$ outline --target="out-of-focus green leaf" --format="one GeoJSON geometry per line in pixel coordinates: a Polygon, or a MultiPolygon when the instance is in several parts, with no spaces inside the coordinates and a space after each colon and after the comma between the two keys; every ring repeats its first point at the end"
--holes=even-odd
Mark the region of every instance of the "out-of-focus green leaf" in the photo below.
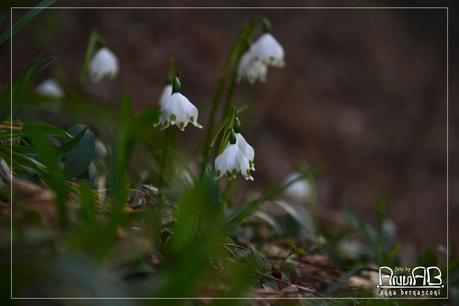
{"type": "Polygon", "coordinates": [[[44,122],[32,121],[26,121],[28,122],[24,122],[23,129],[24,136],[30,137],[30,136],[35,134],[37,130],[44,134],[42,135],[44,136],[51,137],[55,137],[67,139],[72,139],[73,137],[71,134],[65,131],[60,128],[44,122]]]}
{"type": "Polygon", "coordinates": [[[273,218],[269,215],[261,211],[258,211],[254,213],[254,217],[255,216],[259,218],[271,226],[274,231],[276,235],[281,236],[283,235],[283,231],[281,225],[273,218]]]}
{"type": "Polygon", "coordinates": [[[211,267],[210,262],[213,258],[217,258],[224,253],[223,243],[224,233],[220,230],[223,222],[223,213],[218,204],[218,187],[213,177],[206,176],[185,192],[178,201],[172,235],[166,249],[164,285],[156,295],[169,297],[190,296],[199,286],[208,281],[206,277],[206,272],[210,272],[211,267]]]}
{"type": "Polygon", "coordinates": [[[18,77],[14,80],[12,85],[13,93],[13,102],[21,102],[23,101],[18,101],[23,95],[25,91],[36,74],[38,72],[46,68],[50,65],[55,61],[55,57],[47,57],[43,58],[40,54],[34,61],[34,62],[25,68],[18,77]]]}
{"type": "Polygon", "coordinates": [[[24,134],[21,132],[13,132],[12,134],[10,129],[0,129],[0,140],[6,140],[11,138],[15,139],[14,138],[22,137],[24,134]]]}
{"type": "Polygon", "coordinates": [[[51,57],[43,58],[42,55],[39,55],[32,64],[28,65],[13,81],[13,82],[5,92],[0,95],[0,116],[2,116],[1,120],[4,120],[9,117],[11,109],[10,108],[10,102],[12,102],[12,108],[13,114],[15,114],[25,107],[24,104],[29,103],[29,99],[24,99],[25,94],[32,80],[38,72],[47,67],[53,63],[55,59],[51,57]]]}
{"type": "Polygon", "coordinates": [[[0,46],[4,43],[9,39],[27,24],[33,18],[37,15],[43,10],[52,5],[56,0],[44,0],[40,2],[35,6],[35,7],[31,9],[25,14],[9,29],[0,35],[0,46]]]}
{"type": "Polygon", "coordinates": [[[66,196],[68,192],[68,187],[64,178],[61,164],[60,163],[59,158],[55,151],[51,148],[47,135],[48,127],[45,125],[36,125],[35,128],[28,130],[28,134],[37,153],[38,161],[45,165],[48,171],[44,174],[41,177],[55,194],[56,198],[55,202],[60,226],[63,228],[67,227],[68,221],[67,219],[66,196]]]}
{"type": "Polygon", "coordinates": [[[300,171],[300,174],[295,178],[287,182],[281,186],[272,187],[267,189],[264,194],[250,202],[234,212],[228,217],[226,226],[225,227],[228,231],[235,227],[238,223],[239,224],[256,211],[267,201],[275,197],[283,192],[287,188],[291,185],[299,180],[306,178],[313,175],[323,167],[319,165],[320,166],[314,166],[307,170],[300,171]]]}
{"type": "Polygon", "coordinates": [[[419,259],[419,265],[428,267],[429,266],[436,266],[437,264],[437,256],[435,252],[435,251],[430,248],[427,248],[420,254],[419,259]]]}
{"type": "Polygon", "coordinates": [[[73,149],[76,145],[78,145],[86,133],[87,132],[87,128],[84,128],[74,137],[70,140],[64,143],[63,145],[56,149],[56,152],[61,155],[66,153],[73,149]]]}
{"type": "Polygon", "coordinates": [[[316,235],[315,226],[313,221],[310,215],[304,210],[300,208],[296,208],[286,202],[282,201],[274,201],[275,204],[283,209],[295,222],[299,227],[299,232],[305,237],[310,239],[314,239],[316,235]]]}
{"type": "MultiPolygon", "coordinates": [[[[68,152],[64,156],[64,173],[67,178],[77,178],[88,169],[89,165],[96,157],[95,137],[93,132],[89,131],[86,131],[79,142],[68,152]]],[[[77,125],[69,129],[68,133],[72,135],[78,136],[82,131],[86,130],[86,127],[81,125],[77,125]]]]}

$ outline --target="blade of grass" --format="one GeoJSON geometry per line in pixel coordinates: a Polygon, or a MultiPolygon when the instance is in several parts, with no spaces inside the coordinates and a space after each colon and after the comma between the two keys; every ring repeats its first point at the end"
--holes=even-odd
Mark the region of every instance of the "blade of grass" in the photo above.
{"type": "Polygon", "coordinates": [[[4,32],[0,35],[0,46],[4,43],[20,30],[28,23],[37,15],[43,10],[52,5],[56,0],[43,0],[25,14],[9,29],[4,32]]]}
{"type": "Polygon", "coordinates": [[[298,181],[313,175],[322,169],[322,165],[317,165],[319,166],[314,166],[307,170],[302,170],[298,176],[282,185],[269,188],[259,197],[253,200],[246,205],[240,209],[234,212],[228,217],[227,222],[225,226],[225,230],[229,231],[246,219],[259,209],[265,202],[274,198],[280,194],[286,189],[293,184],[298,181]]]}

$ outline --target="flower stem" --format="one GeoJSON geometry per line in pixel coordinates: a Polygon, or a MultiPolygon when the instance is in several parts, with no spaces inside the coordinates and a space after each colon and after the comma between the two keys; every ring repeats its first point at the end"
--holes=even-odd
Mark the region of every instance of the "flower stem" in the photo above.
{"type": "Polygon", "coordinates": [[[228,91],[223,115],[224,114],[225,116],[230,107],[232,98],[234,91],[237,74],[237,69],[236,65],[238,64],[240,57],[245,48],[246,42],[251,36],[256,26],[260,22],[260,18],[253,18],[245,25],[227,56],[225,60],[224,67],[219,79],[218,85],[213,97],[212,103],[209,115],[208,124],[203,149],[203,158],[201,168],[201,178],[204,177],[208,162],[212,153],[212,148],[211,144],[215,122],[215,118],[217,114],[219,103],[223,94],[227,77],[233,68],[232,78],[228,91]]]}
{"type": "Polygon", "coordinates": [[[225,210],[229,208],[231,204],[232,196],[235,180],[236,179],[232,179],[230,180],[229,180],[225,188],[223,195],[223,206],[225,210]]]}
{"type": "Polygon", "coordinates": [[[224,87],[226,80],[226,70],[228,69],[230,56],[228,56],[225,62],[225,67],[221,76],[220,77],[216,92],[215,92],[212,103],[209,115],[208,124],[205,139],[203,151],[203,158],[201,168],[201,178],[204,176],[207,164],[211,155],[212,147],[210,146],[212,138],[212,135],[214,127],[216,114],[221,96],[222,96],[224,87]]]}
{"type": "Polygon", "coordinates": [[[162,208],[161,207],[163,194],[163,192],[164,174],[166,169],[167,162],[168,148],[169,144],[170,132],[171,128],[167,128],[164,134],[164,139],[160,164],[160,165],[157,188],[158,190],[158,207],[162,208]]]}

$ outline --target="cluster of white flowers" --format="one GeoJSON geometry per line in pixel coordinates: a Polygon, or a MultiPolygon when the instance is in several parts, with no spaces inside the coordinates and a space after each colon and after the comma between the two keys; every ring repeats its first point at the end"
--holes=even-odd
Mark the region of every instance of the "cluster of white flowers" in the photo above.
{"type": "Polygon", "coordinates": [[[93,82],[98,82],[103,78],[107,76],[113,79],[117,75],[119,68],[118,61],[114,53],[105,47],[98,50],[94,55],[89,64],[89,74],[93,82]]]}
{"type": "Polygon", "coordinates": [[[247,180],[253,181],[253,178],[250,172],[255,170],[254,160],[255,154],[253,147],[249,145],[242,135],[239,133],[235,133],[235,139],[231,140],[223,151],[215,160],[215,166],[217,179],[221,177],[225,174],[233,178],[239,173],[247,180]]]}
{"type": "MultiPolygon", "coordinates": [[[[183,95],[171,84],[166,85],[161,94],[159,101],[161,107],[160,122],[156,125],[161,125],[163,130],[164,129],[175,124],[183,132],[185,128],[189,123],[198,128],[203,128],[197,121],[198,119],[198,109],[183,95]]],[[[179,87],[179,82],[177,79],[175,84],[179,87]]]]}
{"type": "MultiPolygon", "coordinates": [[[[269,66],[283,67],[284,63],[284,51],[282,47],[270,33],[264,33],[248,50],[241,58],[238,68],[238,80],[246,79],[251,83],[258,81],[265,81],[269,66]]],[[[182,132],[189,123],[196,127],[203,128],[198,122],[198,110],[185,96],[180,93],[180,81],[175,77],[169,84],[165,86],[160,96],[159,103],[161,108],[159,122],[155,125],[161,125],[163,130],[175,124],[182,132]]],[[[215,160],[215,167],[218,179],[225,174],[233,178],[239,173],[247,180],[254,180],[250,173],[255,170],[254,161],[255,153],[253,147],[249,145],[241,134],[232,130],[232,135],[229,142],[224,150],[215,160]]],[[[95,53],[89,63],[88,74],[93,82],[97,82],[106,77],[113,78],[118,74],[119,68],[118,61],[114,53],[104,46],[95,53]]],[[[64,92],[58,82],[53,79],[47,79],[35,89],[40,94],[57,98],[64,96],[64,92]]]]}
{"type": "Polygon", "coordinates": [[[241,57],[238,68],[238,80],[246,80],[252,84],[258,81],[265,82],[268,69],[268,66],[283,67],[284,65],[284,49],[270,33],[265,33],[257,39],[241,57]]]}

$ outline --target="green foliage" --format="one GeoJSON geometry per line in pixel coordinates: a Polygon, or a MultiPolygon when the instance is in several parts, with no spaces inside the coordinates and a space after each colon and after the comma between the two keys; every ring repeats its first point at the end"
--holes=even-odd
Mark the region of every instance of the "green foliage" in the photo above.
{"type": "Polygon", "coordinates": [[[7,41],[15,34],[23,28],[28,23],[38,14],[43,10],[51,5],[57,1],[55,0],[43,0],[36,5],[35,8],[30,10],[19,19],[12,27],[0,35],[0,45],[1,45],[7,41]]]}
{"type": "MultiPolygon", "coordinates": [[[[57,107],[50,111],[45,97],[38,97],[31,88],[35,77],[56,61],[39,56],[19,74],[1,97],[0,157],[2,177],[14,174],[9,183],[19,187],[14,202],[13,235],[14,263],[13,294],[17,296],[32,294],[55,297],[69,296],[90,297],[197,297],[202,296],[243,297],[253,293],[255,289],[281,292],[288,284],[291,276],[298,277],[302,267],[295,261],[309,254],[319,254],[330,258],[343,273],[323,290],[324,295],[342,294],[341,284],[358,273],[370,262],[392,266],[399,264],[398,245],[393,235],[384,229],[385,201],[378,203],[379,226],[375,227],[362,223],[350,210],[347,215],[349,222],[371,251],[367,256],[351,261],[339,254],[335,247],[347,233],[334,236],[319,226],[307,207],[302,210],[280,199],[287,188],[300,180],[313,178],[323,167],[319,165],[302,169],[297,177],[283,184],[276,184],[261,191],[259,196],[250,200],[243,196],[241,202],[233,203],[233,195],[239,192],[234,181],[221,182],[216,180],[209,162],[213,153],[220,153],[227,144],[234,130],[241,130],[240,115],[248,106],[236,107],[233,102],[236,87],[237,65],[253,34],[259,26],[268,26],[266,20],[258,17],[250,19],[237,38],[227,57],[214,95],[203,145],[193,150],[203,154],[190,158],[178,148],[173,131],[160,132],[152,126],[159,121],[160,110],[157,105],[135,112],[129,90],[124,91],[118,107],[111,108],[98,105],[84,90],[89,62],[95,51],[106,42],[96,30],[89,37],[79,84],[61,99],[52,102],[57,107]],[[282,250],[288,252],[279,265],[274,265],[259,246],[277,241],[282,241],[282,250]],[[283,213],[282,217],[272,216],[263,210],[263,206],[272,201],[283,213]],[[42,112],[59,116],[59,126],[45,122],[41,116],[42,112]],[[201,173],[194,173],[187,164],[201,161],[201,173]],[[269,235],[262,236],[257,229],[269,225],[269,235]],[[319,239],[326,235],[330,240],[325,246],[319,239]],[[12,96],[13,100],[12,119],[8,106],[12,96]],[[140,159],[141,166],[133,167],[134,158],[140,159]],[[217,114],[220,109],[223,115],[220,122],[217,114]],[[21,197],[23,191],[28,198],[21,197]]],[[[42,9],[34,9],[25,14],[14,26],[0,37],[0,43],[4,42],[28,23],[42,9]]],[[[437,262],[435,251],[427,250],[420,257],[420,263],[429,265],[437,262]]],[[[457,283],[457,260],[456,255],[450,271],[452,280],[457,283]]],[[[346,293],[365,296],[373,295],[367,290],[357,290],[346,293]]],[[[175,78],[178,70],[172,63],[167,79],[175,78]]],[[[135,305],[133,301],[110,301],[105,304],[135,305]]],[[[54,1],[44,0],[38,6],[51,6],[54,1]]],[[[2,192],[2,199],[9,197],[8,192],[2,192]]]]}

